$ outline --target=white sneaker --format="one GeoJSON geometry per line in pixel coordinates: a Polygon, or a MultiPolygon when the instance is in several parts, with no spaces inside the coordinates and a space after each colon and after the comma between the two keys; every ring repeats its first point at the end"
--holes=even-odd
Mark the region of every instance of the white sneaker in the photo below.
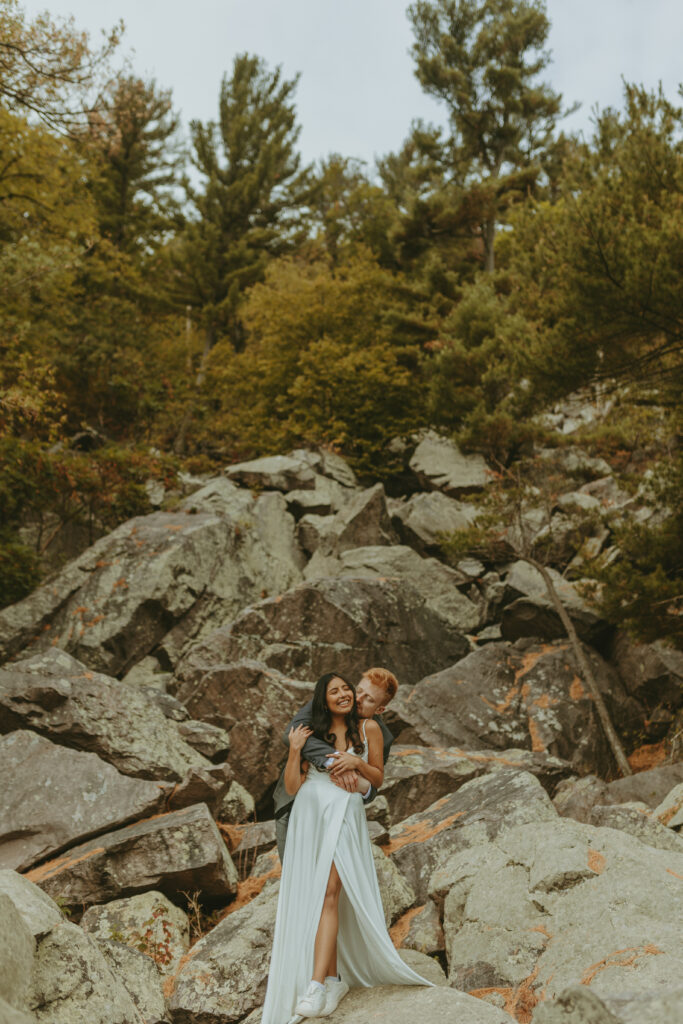
{"type": "Polygon", "coordinates": [[[326,1005],[327,993],[326,988],[312,981],[305,993],[299,1000],[295,1008],[295,1013],[305,1017],[312,1018],[320,1016],[326,1005]]]}
{"type": "Polygon", "coordinates": [[[321,1016],[328,1016],[334,1012],[343,998],[349,992],[349,987],[347,983],[338,979],[329,979],[325,981],[326,1001],[321,1016]]]}

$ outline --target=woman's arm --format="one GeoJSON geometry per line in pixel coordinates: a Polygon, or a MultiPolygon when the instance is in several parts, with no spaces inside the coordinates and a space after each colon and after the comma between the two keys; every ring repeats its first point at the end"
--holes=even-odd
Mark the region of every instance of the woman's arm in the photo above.
{"type": "Polygon", "coordinates": [[[288,739],[289,743],[289,754],[285,769],[284,778],[285,788],[289,796],[295,796],[302,784],[301,761],[301,751],[311,731],[308,727],[300,725],[295,728],[290,728],[288,739]]]}
{"type": "Polygon", "coordinates": [[[331,769],[331,774],[335,775],[343,771],[355,770],[377,788],[382,784],[384,771],[383,748],[383,737],[379,725],[371,719],[365,719],[365,726],[366,737],[368,741],[368,763],[356,755],[348,752],[342,753],[337,756],[335,764],[331,769]]]}

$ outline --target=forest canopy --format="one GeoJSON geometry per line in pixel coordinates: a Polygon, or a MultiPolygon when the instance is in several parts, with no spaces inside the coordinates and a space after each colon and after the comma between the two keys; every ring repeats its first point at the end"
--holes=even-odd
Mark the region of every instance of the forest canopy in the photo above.
{"type": "MultiPolygon", "coordinates": [[[[98,49],[72,21],[27,17],[17,0],[0,0],[0,586],[3,604],[26,595],[45,571],[44,554],[60,531],[77,522],[93,538],[129,516],[149,510],[147,483],[301,445],[328,445],[346,456],[364,479],[389,479],[397,469],[397,440],[434,426],[503,471],[544,434],[540,413],[578,388],[625,396],[622,418],[595,440],[604,452],[643,448],[642,410],[657,410],[663,473],[660,486],[669,506],[681,508],[681,473],[675,469],[683,369],[683,110],[659,88],[623,83],[623,106],[596,112],[588,140],[562,131],[568,104],[547,83],[549,21],[543,0],[420,0],[409,7],[416,77],[443,109],[443,126],[407,121],[405,143],[371,168],[339,152],[305,167],[298,148],[297,81],[254,54],[239,54],[222,77],[214,121],[182,125],[169,88],[112,64],[124,30],[115,24],[98,49]]],[[[681,569],[680,532],[669,526],[656,538],[645,527],[626,536],[612,586],[647,597],[655,583],[676,599],[681,569]]],[[[648,635],[672,631],[657,620],[648,635]]]]}

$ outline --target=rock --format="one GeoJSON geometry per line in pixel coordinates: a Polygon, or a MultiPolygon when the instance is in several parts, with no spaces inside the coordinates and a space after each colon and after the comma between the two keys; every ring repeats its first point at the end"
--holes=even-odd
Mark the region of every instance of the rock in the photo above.
{"type": "Polygon", "coordinates": [[[296,535],[297,541],[301,548],[307,555],[311,556],[320,548],[327,546],[333,530],[334,521],[332,516],[312,514],[306,514],[298,521],[296,535]]]}
{"type": "Polygon", "coordinates": [[[39,940],[64,921],[64,917],[57,904],[35,884],[13,870],[0,870],[0,894],[9,897],[33,936],[39,940]]]}
{"type": "Polygon", "coordinates": [[[285,496],[288,510],[298,519],[306,515],[332,516],[343,509],[352,498],[353,493],[334,480],[316,475],[313,489],[291,490],[285,496]]]}
{"type": "Polygon", "coordinates": [[[187,743],[209,760],[217,763],[224,762],[228,756],[230,749],[230,737],[226,730],[218,726],[205,722],[194,720],[190,720],[179,723],[178,732],[187,743]]]}
{"type": "Polygon", "coordinates": [[[245,906],[227,915],[215,927],[192,946],[174,974],[166,980],[165,993],[174,1024],[189,1024],[193,1021],[210,1021],[214,1024],[229,1024],[240,1021],[256,1007],[262,1005],[265,994],[277,905],[279,885],[273,884],[245,906]]]}
{"type": "Polygon", "coordinates": [[[282,740],[284,730],[293,716],[313,696],[310,684],[290,679],[275,669],[268,668],[263,662],[244,659],[230,660],[234,647],[229,627],[195,647],[179,666],[173,687],[194,718],[222,728],[230,735],[231,759],[237,780],[259,803],[278,779],[287,751],[282,740]]]}
{"type": "Polygon", "coordinates": [[[619,634],[615,640],[612,659],[627,692],[641,702],[649,711],[663,704],[673,709],[680,707],[683,702],[683,653],[667,646],[661,642],[649,644],[636,644],[623,634],[619,634]]]}
{"type": "Polygon", "coordinates": [[[81,928],[99,941],[123,943],[145,954],[153,963],[159,972],[168,973],[189,947],[189,920],[186,913],[170,901],[162,892],[149,891],[127,898],[115,900],[106,904],[90,906],[83,915],[80,922],[81,928]]]}
{"type": "MultiPolygon", "coordinates": [[[[569,642],[526,644],[523,650],[508,643],[491,643],[477,649],[461,660],[418,683],[399,706],[401,718],[414,729],[421,742],[429,745],[503,749],[520,747],[566,759],[576,772],[594,771],[604,775],[613,767],[612,755],[594,710],[591,696],[576,671],[569,642]]],[[[639,723],[639,707],[624,694],[615,674],[598,654],[586,648],[599,686],[617,729],[623,734],[639,723]]]]}
{"type": "Polygon", "coordinates": [[[409,817],[391,828],[390,843],[384,848],[414,890],[418,901],[427,900],[431,875],[452,853],[492,838],[503,828],[522,823],[557,819],[557,815],[549,798],[537,780],[531,774],[511,769],[502,769],[468,782],[457,791],[437,801],[424,811],[409,817]]]}
{"type": "Polygon", "coordinates": [[[142,778],[179,781],[191,767],[211,767],[210,762],[180,738],[176,724],[167,719],[157,705],[140,692],[100,673],[91,671],[64,651],[54,649],[0,669],[0,733],[28,727],[45,736],[67,746],[95,753],[124,774],[142,778]]]}
{"type": "Polygon", "coordinates": [[[171,1024],[166,1011],[161,979],[154,961],[143,953],[120,942],[103,940],[98,940],[98,946],[114,973],[123,983],[145,1024],[171,1024]]]}
{"type": "Polygon", "coordinates": [[[355,495],[343,510],[335,516],[330,532],[326,539],[325,549],[337,555],[351,548],[394,544],[397,539],[390,521],[383,484],[379,483],[355,495]]]}
{"type": "Polygon", "coordinates": [[[40,861],[103,831],[107,831],[163,809],[170,789],[154,782],[135,779],[122,775],[95,754],[78,752],[56,744],[28,730],[21,730],[0,738],[0,777],[6,781],[0,789],[0,867],[23,871],[40,861]]]}
{"type": "Polygon", "coordinates": [[[382,825],[379,821],[369,820],[367,822],[368,832],[371,843],[381,846],[389,841],[389,828],[382,825]]]}
{"type": "Polygon", "coordinates": [[[229,480],[246,488],[262,490],[276,490],[285,492],[293,490],[311,489],[314,487],[316,474],[312,467],[302,458],[292,455],[274,455],[232,465],[225,468],[225,473],[229,480]]]}
{"type": "Polygon", "coordinates": [[[415,894],[412,888],[388,856],[379,848],[373,845],[372,849],[385,917],[385,921],[388,929],[415,901],[415,894]]]}
{"type": "Polygon", "coordinates": [[[276,843],[275,820],[260,822],[255,822],[236,826],[230,829],[231,843],[230,841],[231,854],[241,878],[248,876],[259,855],[274,848],[276,843]]]}
{"type": "MultiPolygon", "coordinates": [[[[438,986],[431,988],[416,986],[381,986],[351,990],[334,1013],[334,1024],[385,1024],[415,1024],[415,1020],[434,1024],[452,1024],[457,1021],[461,1024],[515,1024],[514,1018],[480,999],[476,999],[448,987],[438,986]]],[[[260,1014],[246,1019],[244,1024],[260,1024],[260,1014]]]]}
{"type": "Polygon", "coordinates": [[[381,794],[388,800],[392,822],[398,822],[425,809],[442,797],[454,792],[471,779],[493,770],[512,768],[529,772],[537,777],[546,790],[552,793],[557,785],[571,770],[568,763],[560,759],[523,750],[509,750],[501,754],[491,751],[465,751],[458,748],[413,747],[395,743],[391,750],[391,756],[386,765],[381,794]]]}
{"type": "Polygon", "coordinates": [[[557,499],[556,505],[560,510],[571,512],[575,511],[586,512],[599,511],[601,507],[600,501],[592,495],[581,491],[571,491],[560,495],[557,499]]]}
{"type": "MultiPolygon", "coordinates": [[[[545,640],[556,639],[567,635],[547,594],[545,583],[537,570],[523,561],[517,561],[513,565],[506,579],[505,599],[507,603],[502,611],[501,628],[504,639],[515,640],[521,637],[534,637],[545,640]]],[[[557,571],[549,567],[548,571],[560,599],[582,640],[594,644],[606,633],[607,625],[579,594],[575,585],[562,577],[557,571]]]]}
{"type": "Polygon", "coordinates": [[[598,804],[604,804],[608,802],[608,784],[594,775],[590,774],[580,779],[572,778],[560,783],[553,798],[553,804],[560,815],[584,823],[590,823],[593,808],[598,804]]]}
{"type": "Polygon", "coordinates": [[[291,453],[291,457],[300,459],[312,468],[316,474],[333,480],[347,488],[356,488],[357,480],[354,472],[344,458],[338,454],[326,448],[321,448],[316,450],[302,449],[296,449],[291,453]]]}
{"type": "Polygon", "coordinates": [[[438,959],[434,958],[419,950],[408,948],[403,948],[398,951],[400,959],[414,970],[424,979],[432,982],[435,987],[448,987],[448,981],[445,973],[438,959]]]}
{"type": "Polygon", "coordinates": [[[237,874],[219,831],[205,804],[198,804],[182,810],[156,816],[99,837],[95,840],[70,849],[68,853],[31,870],[26,876],[50,895],[59,896],[69,908],[98,904],[156,888],[170,896],[198,890],[207,903],[228,899],[237,889],[237,874]]]}
{"type": "Polygon", "coordinates": [[[216,813],[216,817],[219,822],[229,824],[240,824],[253,817],[255,810],[255,802],[250,793],[237,781],[233,781],[223,798],[221,804],[216,813]]]}
{"type": "Polygon", "coordinates": [[[0,999],[17,1010],[26,1011],[28,1007],[33,958],[35,951],[36,943],[33,935],[9,896],[0,892],[0,999]]]}
{"type": "Polygon", "coordinates": [[[69,922],[62,922],[40,942],[34,961],[31,1007],[39,1024],[145,1024],[122,981],[112,970],[94,939],[69,922]]]}
{"type": "Polygon", "coordinates": [[[602,998],[584,986],[572,986],[561,993],[554,1002],[541,1004],[533,1018],[534,1024],[672,1024],[676,1019],[683,1001],[683,988],[674,984],[669,986],[642,993],[616,993],[602,998]]]}
{"type": "Polygon", "coordinates": [[[268,493],[256,499],[220,477],[189,497],[173,512],[157,512],[130,520],[100,540],[22,602],[0,611],[0,658],[6,659],[29,647],[32,654],[58,645],[94,670],[122,676],[143,657],[156,652],[169,667],[175,664],[187,643],[265,594],[278,594],[300,579],[303,560],[294,540],[294,522],[281,495],[268,493]]]}
{"type": "Polygon", "coordinates": [[[677,830],[683,828],[683,783],[680,783],[671,790],[660,804],[653,810],[653,817],[669,828],[677,830]]]}
{"type": "Polygon", "coordinates": [[[595,497],[603,511],[622,510],[627,507],[634,508],[636,503],[629,493],[620,488],[614,476],[610,475],[591,481],[580,488],[581,493],[595,497]]]}
{"type": "Polygon", "coordinates": [[[570,448],[548,448],[539,450],[536,456],[555,463],[567,474],[577,480],[586,480],[609,476],[612,471],[610,465],[602,458],[589,456],[583,449],[576,447],[570,448]]]}
{"type": "Polygon", "coordinates": [[[399,949],[410,949],[417,950],[429,956],[442,952],[445,948],[445,940],[438,909],[433,900],[429,899],[423,905],[415,907],[408,911],[399,919],[391,930],[391,936],[395,946],[399,949]]]}
{"type": "Polygon", "coordinates": [[[653,809],[659,804],[675,785],[683,782],[683,763],[660,765],[647,771],[643,771],[612,781],[608,785],[609,803],[625,803],[633,801],[641,801],[653,809]]]}
{"type": "Polygon", "coordinates": [[[633,803],[610,805],[597,805],[592,810],[590,823],[598,827],[607,827],[627,832],[646,844],[661,850],[671,850],[683,853],[683,837],[678,836],[655,818],[651,810],[644,803],[632,802],[633,803]]]}
{"type": "MultiPolygon", "coordinates": [[[[481,624],[481,611],[479,606],[471,601],[456,588],[463,582],[463,575],[432,558],[423,558],[410,547],[395,545],[359,547],[344,552],[334,564],[329,559],[321,560],[320,575],[330,576],[393,579],[406,583],[423,597],[426,606],[460,632],[467,633],[477,629],[481,624]]],[[[312,562],[305,572],[306,579],[315,579],[315,567],[312,562]]]]}
{"type": "Polygon", "coordinates": [[[439,490],[453,497],[458,497],[483,490],[492,481],[492,476],[482,455],[464,455],[453,441],[428,430],[419,442],[409,462],[410,469],[413,471],[424,490],[439,490]]]}
{"type": "Polygon", "coordinates": [[[205,767],[194,767],[190,769],[182,780],[174,786],[167,800],[167,806],[169,810],[178,810],[196,803],[203,803],[207,805],[213,816],[217,812],[233,778],[230,764],[224,763],[205,767]]]}
{"type": "Polygon", "coordinates": [[[368,823],[378,823],[384,830],[389,830],[391,826],[391,816],[388,802],[385,796],[379,795],[369,803],[365,805],[366,815],[368,823]]]}
{"type": "Polygon", "coordinates": [[[18,1009],[12,1006],[0,997],[0,1024],[36,1024],[36,1019],[33,1015],[18,1009]]]}
{"type": "Polygon", "coordinates": [[[423,555],[438,555],[442,553],[444,535],[468,528],[473,524],[476,518],[476,510],[473,506],[449,497],[439,491],[415,494],[403,502],[396,501],[391,508],[391,521],[401,541],[423,555]]]}
{"type": "MultiPolygon", "coordinates": [[[[268,599],[248,609],[238,618],[195,647],[185,663],[191,667],[199,662],[224,665],[255,658],[289,676],[313,681],[332,668],[354,681],[364,667],[378,664],[390,667],[402,683],[412,683],[426,674],[453,662],[468,650],[467,640],[424,604],[420,595],[408,585],[394,579],[339,578],[319,580],[302,584],[276,599],[268,599]]],[[[231,733],[232,755],[238,764],[235,740],[231,733]]],[[[187,676],[183,665],[178,674],[181,681],[187,676]]],[[[190,706],[193,717],[205,719],[190,706]]]]}
{"type": "Polygon", "coordinates": [[[554,999],[569,986],[582,984],[601,997],[626,991],[645,993],[681,975],[680,926],[683,898],[679,878],[683,876],[683,854],[648,847],[628,834],[608,828],[597,828],[566,819],[558,818],[500,827],[490,841],[484,838],[447,862],[450,888],[443,907],[450,984],[471,992],[496,991],[508,1006],[523,1007],[529,1015],[539,1001],[554,999]]]}

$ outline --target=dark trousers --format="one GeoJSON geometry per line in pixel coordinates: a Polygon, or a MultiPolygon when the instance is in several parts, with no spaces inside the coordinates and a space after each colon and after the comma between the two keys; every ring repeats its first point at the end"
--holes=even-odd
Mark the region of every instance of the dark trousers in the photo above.
{"type": "Polygon", "coordinates": [[[282,865],[284,855],[287,833],[288,824],[291,811],[291,806],[276,819],[276,840],[279,857],[282,865]]]}

